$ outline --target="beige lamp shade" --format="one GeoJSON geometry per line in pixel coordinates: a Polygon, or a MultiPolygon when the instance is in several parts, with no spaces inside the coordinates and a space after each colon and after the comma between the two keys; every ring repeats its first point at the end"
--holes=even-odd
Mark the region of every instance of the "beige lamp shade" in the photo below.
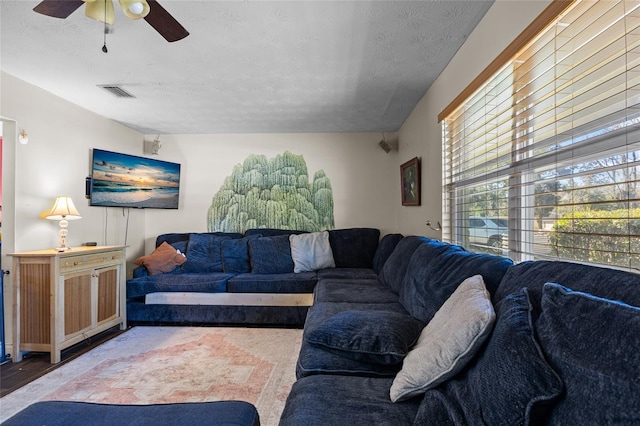
{"type": "Polygon", "coordinates": [[[81,219],[80,214],[76,208],[71,198],[67,196],[59,196],[56,200],[53,207],[50,212],[46,217],[46,219],[55,220],[72,220],[81,219]]]}
{"type": "Polygon", "coordinates": [[[82,0],[86,3],[85,10],[85,15],[88,17],[101,22],[104,22],[112,26],[114,22],[114,9],[112,0],[82,0]]]}

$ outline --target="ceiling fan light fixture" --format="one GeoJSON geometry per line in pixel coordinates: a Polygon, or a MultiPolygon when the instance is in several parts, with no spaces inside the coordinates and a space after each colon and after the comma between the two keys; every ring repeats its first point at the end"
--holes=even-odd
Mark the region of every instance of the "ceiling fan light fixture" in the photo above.
{"type": "Polygon", "coordinates": [[[113,5],[112,0],[82,0],[86,2],[85,11],[85,15],[90,18],[113,26],[114,20],[114,9],[113,5]]]}
{"type": "Polygon", "coordinates": [[[148,15],[150,11],[150,7],[146,0],[119,0],[120,5],[125,15],[128,19],[135,20],[142,19],[148,15]]]}

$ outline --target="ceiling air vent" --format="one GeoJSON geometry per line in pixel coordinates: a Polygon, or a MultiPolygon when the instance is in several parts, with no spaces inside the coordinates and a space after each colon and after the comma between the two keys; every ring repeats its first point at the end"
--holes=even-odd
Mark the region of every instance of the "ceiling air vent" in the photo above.
{"type": "Polygon", "coordinates": [[[122,98],[135,98],[135,96],[125,90],[121,87],[116,85],[100,85],[97,87],[100,87],[117,97],[122,98]]]}

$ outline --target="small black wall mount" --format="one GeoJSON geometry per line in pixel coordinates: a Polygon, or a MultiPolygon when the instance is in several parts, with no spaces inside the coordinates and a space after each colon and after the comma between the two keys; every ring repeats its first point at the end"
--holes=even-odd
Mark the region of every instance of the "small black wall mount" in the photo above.
{"type": "Polygon", "coordinates": [[[90,177],[86,177],[85,180],[85,195],[86,199],[90,199],[91,197],[91,190],[92,178],[90,177]]]}

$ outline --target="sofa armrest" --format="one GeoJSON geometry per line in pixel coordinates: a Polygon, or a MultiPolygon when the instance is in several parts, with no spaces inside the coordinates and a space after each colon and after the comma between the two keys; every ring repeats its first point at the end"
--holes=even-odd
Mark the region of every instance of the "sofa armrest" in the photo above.
{"type": "Polygon", "coordinates": [[[133,269],[133,278],[136,278],[148,276],[148,272],[145,266],[138,266],[133,269]]]}

